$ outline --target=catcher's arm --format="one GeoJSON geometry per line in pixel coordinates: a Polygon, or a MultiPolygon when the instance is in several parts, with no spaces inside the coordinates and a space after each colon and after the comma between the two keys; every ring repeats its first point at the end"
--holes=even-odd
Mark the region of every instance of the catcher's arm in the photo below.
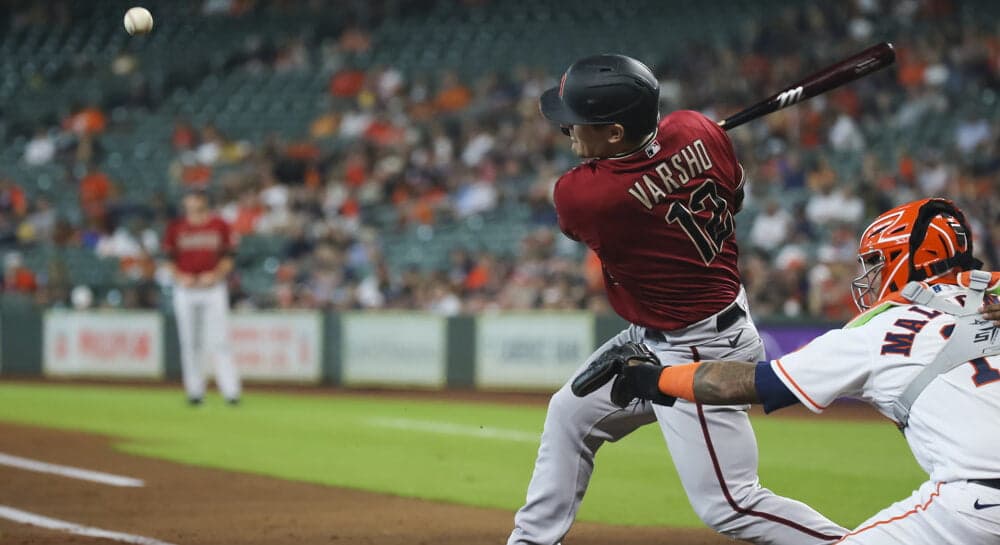
{"type": "MultiPolygon", "coordinates": [[[[768,362],[754,363],[734,361],[706,361],[661,368],[642,363],[631,363],[622,371],[626,377],[639,384],[656,384],[658,392],[664,395],[710,405],[721,405],[755,403],[763,403],[765,411],[769,412],[798,402],[798,398],[778,379],[768,362]]],[[[644,389],[638,387],[639,397],[643,397],[644,389]]]]}
{"type": "Polygon", "coordinates": [[[717,361],[708,361],[699,366],[695,373],[694,382],[694,396],[698,401],[706,404],[721,403],[759,403],[759,399],[755,383],[756,365],[745,362],[717,361]]]}

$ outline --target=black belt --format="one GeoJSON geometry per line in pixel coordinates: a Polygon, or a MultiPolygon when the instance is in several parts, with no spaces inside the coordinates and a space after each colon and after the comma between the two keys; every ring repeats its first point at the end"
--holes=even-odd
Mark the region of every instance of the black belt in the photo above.
{"type": "Polygon", "coordinates": [[[968,480],[968,482],[981,485],[1000,490],[1000,479],[971,479],[973,480],[968,480]]]}
{"type": "Polygon", "coordinates": [[[734,302],[730,307],[719,314],[716,319],[716,328],[718,332],[722,332],[728,329],[734,325],[740,320],[746,316],[746,314],[740,306],[734,302]]]}
{"type": "MultiPolygon", "coordinates": [[[[735,301],[729,307],[717,314],[715,323],[717,332],[722,332],[730,328],[746,316],[745,312],[735,301]]],[[[647,338],[654,338],[661,341],[667,338],[666,333],[662,331],[647,328],[646,333],[647,338]]]]}

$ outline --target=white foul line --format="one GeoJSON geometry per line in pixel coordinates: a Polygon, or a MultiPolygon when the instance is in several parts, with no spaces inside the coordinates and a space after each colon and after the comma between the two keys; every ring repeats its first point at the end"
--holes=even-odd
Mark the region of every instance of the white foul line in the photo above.
{"type": "Polygon", "coordinates": [[[124,533],[110,531],[76,524],[35,514],[0,505],[0,517],[20,523],[49,529],[62,531],[77,535],[111,540],[138,545],[174,545],[169,543],[152,538],[124,533]]]}
{"type": "Polygon", "coordinates": [[[37,472],[47,473],[119,487],[141,487],[145,485],[143,480],[94,471],[59,465],[0,453],[0,465],[4,465],[37,472]]]}
{"type": "Polygon", "coordinates": [[[373,418],[369,420],[373,425],[411,431],[418,431],[448,435],[479,437],[483,438],[535,443],[539,442],[540,434],[517,430],[457,424],[448,422],[431,421],[401,418],[373,418]]]}

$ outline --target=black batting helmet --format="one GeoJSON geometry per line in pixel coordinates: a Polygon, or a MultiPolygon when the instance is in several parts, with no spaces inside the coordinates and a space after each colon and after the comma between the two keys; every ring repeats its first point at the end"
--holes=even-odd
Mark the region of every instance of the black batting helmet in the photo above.
{"type": "Polygon", "coordinates": [[[584,125],[621,124],[631,135],[640,136],[650,133],[655,129],[658,119],[659,83],[647,66],[634,58],[617,54],[603,54],[582,59],[571,65],[563,75],[559,86],[549,89],[541,95],[540,106],[542,114],[549,120],[562,125],[584,125]]]}

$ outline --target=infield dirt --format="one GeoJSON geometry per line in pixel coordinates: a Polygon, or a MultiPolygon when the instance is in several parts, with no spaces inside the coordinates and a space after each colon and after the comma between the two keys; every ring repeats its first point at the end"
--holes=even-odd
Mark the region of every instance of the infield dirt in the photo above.
{"type": "MultiPolygon", "coordinates": [[[[119,488],[58,476],[0,466],[0,505],[92,527],[149,537],[179,545],[454,545],[504,544],[512,522],[512,512],[454,505],[276,479],[263,476],[199,468],[124,454],[112,448],[113,439],[79,433],[5,424],[0,425],[0,452],[50,462],[142,479],[147,483],[141,488],[119,488]]],[[[566,545],[584,545],[669,543],[673,545],[730,545],[733,541],[703,529],[638,528],[579,523],[565,540],[566,545]]],[[[0,542],[6,545],[109,544],[113,541],[92,539],[0,520],[0,542]]]]}

